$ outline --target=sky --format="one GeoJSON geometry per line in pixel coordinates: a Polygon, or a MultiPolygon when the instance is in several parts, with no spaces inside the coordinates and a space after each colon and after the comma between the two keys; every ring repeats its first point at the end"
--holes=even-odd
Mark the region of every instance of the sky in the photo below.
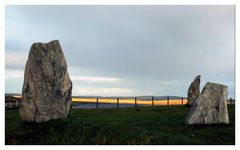
{"type": "Polygon", "coordinates": [[[53,40],[59,40],[64,53],[73,87],[72,95],[77,96],[136,96],[149,95],[162,96],[166,95],[183,96],[187,96],[187,91],[190,84],[197,75],[201,75],[201,90],[207,82],[213,82],[228,85],[228,97],[234,97],[235,84],[234,73],[235,75],[234,61],[235,57],[234,42],[234,6],[213,6],[183,6],[185,5],[171,6],[162,5],[148,6],[83,6],[37,6],[25,5],[17,6],[9,5],[5,7],[5,93],[21,93],[23,82],[24,69],[25,65],[31,45],[35,42],[41,42],[46,43],[53,40]]]}

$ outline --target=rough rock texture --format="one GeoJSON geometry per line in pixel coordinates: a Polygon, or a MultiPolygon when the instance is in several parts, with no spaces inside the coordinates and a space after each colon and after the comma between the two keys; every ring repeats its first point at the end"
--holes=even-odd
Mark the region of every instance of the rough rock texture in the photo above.
{"type": "Polygon", "coordinates": [[[215,83],[208,82],[205,86],[202,92],[195,102],[194,102],[188,115],[185,121],[188,124],[208,124],[225,123],[229,123],[229,119],[227,107],[227,98],[228,88],[227,86],[215,83]]]}
{"type": "Polygon", "coordinates": [[[196,76],[194,80],[190,85],[188,91],[188,104],[190,105],[194,104],[193,103],[197,98],[200,94],[199,85],[200,87],[200,80],[201,76],[199,75],[197,76],[196,76]]]}
{"type": "Polygon", "coordinates": [[[55,40],[45,44],[41,43],[34,43],[31,48],[25,68],[24,81],[22,91],[22,104],[20,108],[20,116],[23,121],[34,122],[42,122],[47,121],[51,119],[66,118],[68,114],[69,109],[71,105],[71,99],[72,83],[69,77],[67,69],[67,65],[59,41],[55,40]]]}

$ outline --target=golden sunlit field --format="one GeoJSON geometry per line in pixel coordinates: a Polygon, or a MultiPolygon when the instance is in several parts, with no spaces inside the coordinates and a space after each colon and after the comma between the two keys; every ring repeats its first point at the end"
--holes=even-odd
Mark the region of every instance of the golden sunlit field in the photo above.
{"type": "MultiPolygon", "coordinates": [[[[89,103],[96,103],[97,99],[95,98],[72,98],[72,102],[89,103]]],[[[181,104],[185,105],[187,103],[187,99],[183,99],[183,102],[181,99],[175,100],[177,99],[172,99],[170,100],[169,101],[169,105],[183,105],[181,104]]],[[[103,98],[99,98],[98,101],[100,103],[104,103],[115,104],[117,103],[117,99],[111,99],[103,98]]],[[[133,99],[119,99],[119,103],[122,104],[135,104],[135,100],[133,99]]],[[[150,100],[137,100],[137,104],[146,105],[152,105],[152,101],[150,100]]],[[[154,100],[154,105],[166,105],[168,104],[168,100],[154,100]]]]}
{"type": "MultiPolygon", "coordinates": [[[[97,99],[95,98],[72,98],[72,102],[77,103],[96,103],[97,101],[97,99]]],[[[183,105],[187,104],[187,99],[183,99],[183,101],[180,99],[170,99],[169,101],[169,105],[183,105]]],[[[98,103],[102,103],[115,104],[117,103],[117,99],[103,98],[99,98],[98,101],[98,103]]],[[[127,99],[123,98],[125,99],[119,99],[119,104],[135,104],[135,99],[127,99]]],[[[152,105],[152,101],[150,100],[144,100],[138,99],[137,102],[137,104],[144,105],[152,105]]],[[[163,100],[156,100],[158,99],[154,100],[154,105],[168,105],[168,101],[167,99],[163,100]]],[[[21,96],[15,96],[13,97],[20,98],[21,98],[21,96]]]]}

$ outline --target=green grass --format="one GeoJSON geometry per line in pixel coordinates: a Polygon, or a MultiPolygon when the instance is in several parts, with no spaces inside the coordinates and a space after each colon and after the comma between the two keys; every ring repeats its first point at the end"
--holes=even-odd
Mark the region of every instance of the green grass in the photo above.
{"type": "Polygon", "coordinates": [[[85,144],[89,145],[94,144],[154,144],[187,145],[185,144],[198,145],[205,144],[210,145],[235,144],[235,105],[228,105],[228,108],[230,120],[230,124],[202,125],[186,125],[184,122],[189,110],[188,106],[161,106],[152,108],[152,107],[127,108],[116,110],[118,109],[103,109],[95,110],[97,109],[85,110],[70,110],[69,117],[65,120],[55,120],[44,123],[37,124],[35,123],[27,123],[21,122],[17,109],[9,110],[5,110],[5,144],[54,144],[85,144]]]}

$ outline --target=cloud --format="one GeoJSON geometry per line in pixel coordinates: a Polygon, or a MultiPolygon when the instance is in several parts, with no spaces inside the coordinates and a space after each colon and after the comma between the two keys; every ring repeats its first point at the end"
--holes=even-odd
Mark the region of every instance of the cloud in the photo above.
{"type": "Polygon", "coordinates": [[[111,77],[97,77],[83,76],[72,76],[71,79],[74,80],[78,81],[91,82],[99,83],[108,82],[117,82],[121,81],[120,79],[111,77]]]}
{"type": "Polygon", "coordinates": [[[23,81],[24,71],[21,69],[5,69],[5,92],[8,93],[21,93],[22,89],[23,81]]]}
{"type": "Polygon", "coordinates": [[[129,96],[137,94],[135,93],[137,92],[131,89],[123,88],[91,88],[79,87],[75,87],[73,90],[75,91],[73,92],[79,95],[96,96],[118,96],[120,95],[125,96],[129,96]]]}
{"type": "Polygon", "coordinates": [[[7,69],[23,69],[26,63],[27,59],[27,54],[26,52],[22,52],[12,51],[8,50],[10,51],[6,51],[5,54],[5,65],[7,69]]]}
{"type": "MultiPolygon", "coordinates": [[[[69,74],[73,79],[76,86],[81,85],[82,89],[87,88],[93,88],[97,89],[104,88],[120,88],[135,89],[137,95],[143,92],[148,94],[159,95],[173,94],[184,96],[189,85],[196,75],[201,74],[204,81],[214,81],[233,85],[234,81],[234,6],[215,5],[207,6],[130,6],[10,6],[6,6],[6,26],[5,30],[6,60],[6,69],[23,69],[32,43],[37,41],[42,42],[47,42],[54,39],[59,39],[69,68],[69,74]]],[[[234,94],[234,86],[230,86],[229,90],[232,97],[234,94]]],[[[103,90],[99,90],[98,95],[104,94],[103,90]]]]}
{"type": "Polygon", "coordinates": [[[15,79],[19,80],[23,79],[24,73],[24,71],[22,70],[16,70],[6,69],[5,72],[5,79],[10,79],[8,80],[15,79]]]}

